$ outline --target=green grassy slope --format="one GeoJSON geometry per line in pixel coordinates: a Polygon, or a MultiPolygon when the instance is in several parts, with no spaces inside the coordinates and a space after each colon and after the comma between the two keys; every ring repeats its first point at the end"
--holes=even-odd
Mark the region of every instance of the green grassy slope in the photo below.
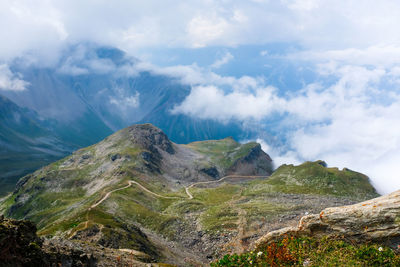
{"type": "Polygon", "coordinates": [[[263,182],[263,186],[274,192],[309,194],[315,194],[343,196],[358,198],[363,199],[376,197],[378,195],[373,187],[370,183],[368,177],[360,173],[344,168],[342,171],[337,168],[332,168],[326,167],[326,163],[322,161],[318,161],[314,162],[306,162],[298,166],[288,165],[285,164],[279,167],[267,181],[263,182]]]}
{"type": "MultiPolygon", "coordinates": [[[[148,145],[146,140],[135,140],[129,128],[120,131],[97,144],[77,151],[72,155],[51,164],[21,179],[15,192],[0,204],[0,212],[17,219],[29,219],[37,224],[40,235],[58,235],[66,237],[83,236],[85,231],[97,231],[95,227],[102,228],[100,241],[110,245],[115,235],[122,237],[117,246],[141,250],[147,253],[154,250],[153,244],[136,231],[126,230],[138,226],[162,238],[170,240],[179,240],[180,228],[188,229],[188,233],[195,230],[185,216],[190,213],[196,213],[196,221],[203,217],[203,213],[212,213],[210,203],[212,196],[206,199],[198,199],[197,195],[207,195],[196,191],[205,189],[192,188],[195,199],[189,200],[183,185],[171,187],[170,173],[165,177],[166,172],[173,173],[172,166],[163,166],[163,157],[185,157],[186,154],[170,155],[154,148],[152,144],[148,145]],[[170,198],[164,198],[148,193],[135,184],[111,194],[104,202],[89,210],[91,206],[99,201],[110,191],[126,187],[129,181],[136,181],[152,192],[170,198]]],[[[250,153],[252,145],[241,145],[231,140],[224,139],[220,141],[210,141],[207,145],[211,150],[200,152],[193,148],[193,152],[202,163],[215,166],[224,172],[229,165],[222,160],[230,153],[232,162],[250,153]],[[216,162],[216,157],[222,161],[216,162]]],[[[143,125],[143,131],[155,131],[155,136],[148,135],[149,140],[160,140],[161,136],[149,125],[143,125]]],[[[196,170],[203,166],[196,161],[189,163],[187,167],[196,170]]],[[[205,179],[213,180],[204,173],[191,173],[195,178],[199,175],[205,179]]],[[[204,220],[204,230],[212,230],[207,220],[204,220]]],[[[233,193],[228,190],[227,195],[234,197],[233,193]]],[[[189,144],[186,148],[196,147],[189,144]]],[[[175,149],[179,148],[174,143],[175,149]]],[[[223,186],[221,191],[226,191],[223,186]]]]}
{"type": "MultiPolygon", "coordinates": [[[[172,144],[177,152],[173,154],[154,149],[153,145],[145,146],[143,140],[133,140],[129,129],[124,129],[95,145],[79,150],[72,155],[47,166],[23,178],[19,183],[15,192],[0,204],[0,212],[17,219],[28,219],[37,223],[40,235],[53,235],[77,238],[104,245],[138,250],[150,254],[156,258],[172,246],[167,246],[162,250],[156,249],[156,244],[174,241],[178,251],[189,251],[193,257],[200,257],[203,263],[207,256],[215,257],[226,251],[236,251],[239,243],[244,247],[248,241],[265,231],[307,211],[316,210],[335,204],[348,203],[342,197],[351,198],[350,192],[357,192],[359,198],[367,198],[375,196],[375,192],[364,175],[347,170],[343,171],[324,167],[317,163],[306,163],[297,167],[293,166],[282,166],[269,178],[230,178],[218,183],[200,184],[189,189],[194,198],[190,200],[184,189],[192,182],[179,183],[170,177],[176,171],[172,168],[197,170],[205,164],[215,166],[225,171],[239,160],[248,156],[258,144],[252,143],[241,145],[230,138],[219,140],[193,143],[182,147],[193,152],[186,154],[178,149],[178,145],[172,144]],[[163,166],[167,160],[159,163],[160,157],[169,157],[186,165],[163,166]],[[127,186],[129,181],[136,181],[154,194],[147,192],[137,185],[127,186]],[[108,198],[95,207],[90,208],[112,191],[117,189],[108,198]],[[187,158],[178,158],[188,156],[194,157],[195,161],[188,163],[187,158]],[[142,232],[151,233],[152,239],[147,238],[142,232]]],[[[200,172],[190,174],[195,178],[216,180],[200,172]]],[[[148,139],[161,144],[161,135],[156,134],[148,139]]],[[[145,130],[153,131],[152,126],[142,126],[145,130]]]]}
{"type": "Polygon", "coordinates": [[[212,162],[216,164],[219,164],[224,167],[227,168],[231,167],[235,161],[247,155],[251,149],[259,144],[252,142],[242,145],[234,140],[233,138],[229,137],[221,140],[216,140],[200,141],[191,143],[186,146],[191,148],[200,153],[206,155],[210,157],[212,162]]]}

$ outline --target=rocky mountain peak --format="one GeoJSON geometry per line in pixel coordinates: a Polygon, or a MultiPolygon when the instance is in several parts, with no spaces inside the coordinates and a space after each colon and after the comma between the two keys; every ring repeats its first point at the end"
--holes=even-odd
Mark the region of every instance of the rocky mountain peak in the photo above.
{"type": "Polygon", "coordinates": [[[159,129],[151,124],[138,124],[127,128],[128,132],[129,132],[130,138],[133,143],[138,145],[144,149],[154,152],[154,146],[170,154],[174,154],[175,150],[172,143],[164,132],[159,129]]]}

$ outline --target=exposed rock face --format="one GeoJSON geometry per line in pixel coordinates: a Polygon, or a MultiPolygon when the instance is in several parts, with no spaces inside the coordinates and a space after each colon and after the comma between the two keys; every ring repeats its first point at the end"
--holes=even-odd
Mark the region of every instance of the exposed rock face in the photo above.
{"type": "Polygon", "coordinates": [[[345,238],[355,242],[378,242],[393,247],[397,247],[400,243],[400,190],[388,195],[376,198],[356,204],[342,207],[326,208],[319,214],[315,214],[302,217],[297,227],[289,227],[269,233],[256,242],[256,246],[264,243],[268,243],[280,238],[285,235],[295,235],[299,236],[304,235],[316,237],[328,236],[332,236],[345,238]]]}
{"type": "Polygon", "coordinates": [[[128,128],[130,135],[131,135],[131,139],[134,144],[137,144],[143,148],[152,152],[155,152],[155,148],[160,149],[170,154],[174,154],[175,152],[172,142],[169,139],[166,134],[156,127],[150,124],[140,124],[138,125],[134,125],[128,128]]]}
{"type": "Polygon", "coordinates": [[[261,175],[270,175],[273,170],[272,164],[272,160],[269,155],[264,152],[261,148],[261,144],[258,144],[252,148],[250,152],[246,156],[235,161],[233,165],[229,169],[228,173],[242,174],[261,175]]]}
{"type": "Polygon", "coordinates": [[[217,168],[213,167],[209,167],[211,168],[204,168],[200,170],[202,172],[214,178],[219,178],[220,176],[218,171],[217,168]]]}
{"type": "Polygon", "coordinates": [[[42,239],[36,235],[36,228],[35,224],[29,221],[21,220],[6,219],[0,216],[0,266],[18,267],[33,266],[31,267],[42,266],[79,267],[88,266],[113,266],[117,263],[121,266],[147,266],[144,262],[151,260],[150,256],[135,250],[125,250],[108,248],[92,245],[86,242],[76,241],[72,241],[60,238],[42,239]]]}
{"type": "Polygon", "coordinates": [[[19,221],[8,219],[1,217],[0,220],[0,266],[43,266],[44,262],[43,257],[44,254],[41,250],[42,241],[36,236],[36,226],[32,223],[28,221],[19,221]]]}

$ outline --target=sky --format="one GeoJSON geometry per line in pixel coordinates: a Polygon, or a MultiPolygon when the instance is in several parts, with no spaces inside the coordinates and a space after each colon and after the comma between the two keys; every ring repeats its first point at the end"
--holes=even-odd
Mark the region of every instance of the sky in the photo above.
{"type": "Polygon", "coordinates": [[[340,0],[253,0],[155,1],[57,0],[1,0],[0,8],[0,90],[28,91],[26,81],[8,68],[8,63],[17,57],[24,56],[34,62],[49,66],[55,65],[67,45],[87,42],[116,47],[141,60],[137,68],[175,77],[192,87],[190,95],[170,112],[206,119],[213,119],[223,122],[235,120],[247,123],[243,125],[259,125],[282,140],[282,145],[272,144],[260,138],[263,147],[273,158],[276,165],[284,163],[299,163],[306,160],[325,160],[330,166],[345,167],[367,174],[380,193],[388,193],[400,188],[400,15],[400,1],[340,0]]]}

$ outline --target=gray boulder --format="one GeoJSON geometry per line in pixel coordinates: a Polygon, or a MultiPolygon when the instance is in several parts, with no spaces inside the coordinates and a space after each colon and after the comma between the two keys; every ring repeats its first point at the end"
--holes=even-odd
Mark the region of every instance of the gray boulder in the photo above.
{"type": "Polygon", "coordinates": [[[255,242],[256,247],[261,244],[270,243],[286,235],[303,236],[309,236],[319,238],[324,236],[339,237],[358,243],[365,242],[374,242],[384,244],[396,248],[400,243],[400,190],[387,195],[352,205],[339,207],[327,208],[322,211],[318,214],[309,215],[302,217],[297,227],[289,227],[268,233],[255,242]]]}

